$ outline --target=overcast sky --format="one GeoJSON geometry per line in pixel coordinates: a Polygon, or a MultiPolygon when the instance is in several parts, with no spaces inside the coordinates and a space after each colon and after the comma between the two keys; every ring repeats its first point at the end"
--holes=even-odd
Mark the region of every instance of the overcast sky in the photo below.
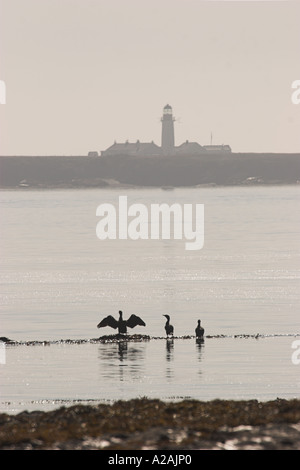
{"type": "Polygon", "coordinates": [[[291,103],[292,82],[300,79],[300,3],[285,1],[249,1],[151,0],[0,0],[0,79],[5,81],[7,90],[6,105],[0,105],[0,155],[84,155],[91,150],[103,150],[115,141],[152,141],[161,145],[161,118],[163,106],[168,103],[172,106],[175,117],[175,143],[179,146],[184,140],[196,141],[203,145],[210,143],[211,131],[214,144],[230,144],[234,152],[300,152],[300,106],[291,103]]]}

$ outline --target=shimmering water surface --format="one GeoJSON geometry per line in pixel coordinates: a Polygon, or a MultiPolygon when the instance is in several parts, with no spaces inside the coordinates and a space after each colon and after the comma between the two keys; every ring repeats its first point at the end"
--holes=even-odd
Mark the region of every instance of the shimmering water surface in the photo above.
{"type": "Polygon", "coordinates": [[[0,257],[1,335],[20,341],[51,341],[48,345],[9,345],[0,350],[0,409],[11,413],[26,409],[46,409],[80,401],[91,403],[144,396],[166,399],[193,398],[204,400],[218,398],[267,399],[300,397],[300,366],[292,363],[293,342],[300,338],[299,291],[299,187],[205,188],[164,190],[152,189],[37,191],[1,191],[0,196],[0,257]],[[117,207],[119,195],[126,195],[129,203],[202,203],[205,207],[205,245],[201,251],[185,251],[185,240],[114,240],[100,241],[96,236],[96,207],[103,202],[112,203],[117,207]],[[121,308],[126,318],[133,312],[144,319],[146,327],[138,327],[129,332],[149,335],[150,339],[144,342],[67,344],[66,339],[89,339],[116,332],[107,328],[98,331],[96,325],[105,315],[117,313],[121,308]],[[165,312],[170,314],[175,330],[175,339],[167,341],[164,337],[165,312]],[[199,317],[208,337],[199,345],[194,337],[182,338],[193,334],[199,317]],[[233,335],[253,335],[248,338],[233,335]]]}

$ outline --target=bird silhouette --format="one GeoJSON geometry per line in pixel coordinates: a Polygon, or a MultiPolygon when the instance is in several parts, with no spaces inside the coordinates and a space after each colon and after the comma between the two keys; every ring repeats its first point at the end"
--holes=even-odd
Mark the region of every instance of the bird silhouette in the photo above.
{"type": "Polygon", "coordinates": [[[198,322],[197,326],[195,330],[196,338],[203,338],[204,334],[204,330],[205,331],[203,327],[201,327],[201,320],[198,320],[198,322]]]}
{"type": "Polygon", "coordinates": [[[12,342],[14,341],[6,337],[0,337],[0,342],[7,343],[12,342]]]}
{"type": "Polygon", "coordinates": [[[172,335],[173,335],[174,331],[174,329],[173,325],[170,324],[170,316],[168,315],[162,315],[165,316],[167,319],[167,321],[165,325],[165,329],[167,336],[172,335]]]}
{"type": "Polygon", "coordinates": [[[123,317],[123,312],[119,310],[119,320],[117,320],[112,316],[110,315],[104,318],[97,326],[97,328],[100,328],[108,326],[118,330],[119,335],[120,334],[126,334],[127,332],[127,327],[133,328],[138,325],[142,326],[146,326],[145,322],[139,317],[133,314],[130,316],[128,320],[124,320],[123,317]]]}

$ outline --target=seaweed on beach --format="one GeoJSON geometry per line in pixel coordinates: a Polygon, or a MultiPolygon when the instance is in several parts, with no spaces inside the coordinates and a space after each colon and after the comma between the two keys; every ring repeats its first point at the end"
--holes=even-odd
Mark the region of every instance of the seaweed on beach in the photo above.
{"type": "Polygon", "coordinates": [[[143,398],[126,401],[118,401],[110,405],[102,404],[96,406],[88,405],[78,405],[60,408],[47,412],[38,411],[30,412],[25,411],[16,415],[0,414],[0,449],[161,449],[196,449],[239,448],[300,449],[300,400],[285,400],[279,399],[267,402],[260,402],[256,400],[241,401],[225,400],[215,400],[208,402],[189,400],[168,403],[158,400],[143,398]]]}

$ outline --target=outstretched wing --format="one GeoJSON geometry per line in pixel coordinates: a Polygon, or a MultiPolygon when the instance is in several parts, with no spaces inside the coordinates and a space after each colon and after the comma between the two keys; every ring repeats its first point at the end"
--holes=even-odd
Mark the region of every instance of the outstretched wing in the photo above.
{"type": "Polygon", "coordinates": [[[109,326],[115,329],[118,328],[118,321],[112,316],[110,315],[106,317],[97,325],[97,329],[98,328],[109,326]]]}
{"type": "Polygon", "coordinates": [[[146,326],[145,322],[139,317],[133,314],[132,314],[126,322],[127,326],[131,328],[133,328],[138,325],[142,326],[146,326]]]}

